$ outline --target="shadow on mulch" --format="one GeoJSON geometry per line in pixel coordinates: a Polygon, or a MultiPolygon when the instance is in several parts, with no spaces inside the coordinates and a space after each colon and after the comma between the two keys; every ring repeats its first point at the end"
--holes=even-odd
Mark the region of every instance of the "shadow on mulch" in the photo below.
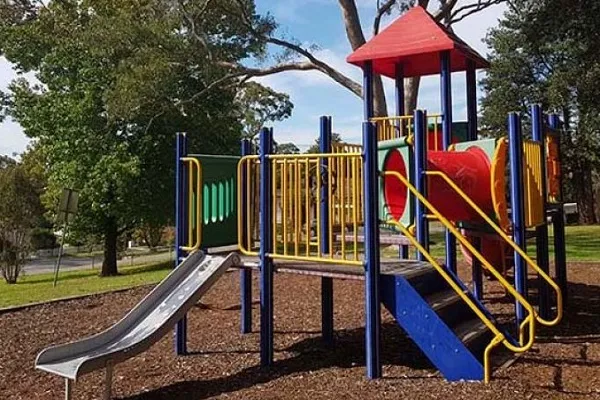
{"type": "MultiPolygon", "coordinates": [[[[285,376],[305,372],[312,372],[333,367],[342,368],[353,368],[359,366],[364,366],[364,344],[365,332],[363,328],[336,331],[335,348],[331,349],[326,347],[320,336],[311,337],[297,342],[286,348],[276,351],[294,353],[290,358],[275,361],[272,367],[266,368],[255,366],[247,368],[233,375],[221,378],[180,382],[151,391],[124,398],[121,400],[147,400],[167,398],[171,400],[189,399],[192,394],[195,400],[203,399],[248,388],[257,385],[264,384],[285,376]]],[[[430,363],[416,346],[412,343],[394,322],[382,323],[382,365],[400,365],[407,366],[413,369],[428,369],[432,368],[430,363]]],[[[242,351],[232,350],[223,353],[254,353],[251,351],[242,351]]],[[[207,352],[198,352],[190,356],[205,354],[207,352]]]]}
{"type": "Polygon", "coordinates": [[[568,287],[568,303],[564,310],[563,318],[558,326],[540,330],[540,342],[567,343],[585,343],[600,342],[600,286],[590,285],[579,283],[570,283],[568,287]]]}

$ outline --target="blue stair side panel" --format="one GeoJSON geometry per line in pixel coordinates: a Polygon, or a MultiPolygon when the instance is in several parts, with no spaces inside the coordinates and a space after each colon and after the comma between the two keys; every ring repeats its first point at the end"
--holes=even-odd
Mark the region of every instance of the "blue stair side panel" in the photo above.
{"type": "Polygon", "coordinates": [[[429,305],[413,287],[402,276],[386,275],[381,275],[380,280],[381,299],[384,305],[404,330],[448,381],[458,381],[462,380],[477,381],[483,380],[484,376],[483,366],[439,316],[431,309],[429,305]]]}

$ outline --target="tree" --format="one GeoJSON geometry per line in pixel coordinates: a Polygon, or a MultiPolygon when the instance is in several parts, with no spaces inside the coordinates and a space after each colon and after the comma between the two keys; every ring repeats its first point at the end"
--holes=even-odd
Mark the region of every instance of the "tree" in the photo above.
{"type": "Polygon", "coordinates": [[[256,82],[251,81],[244,84],[237,93],[236,100],[237,105],[240,111],[240,117],[243,128],[243,137],[249,139],[254,139],[267,122],[271,122],[280,121],[291,116],[293,106],[287,94],[277,92],[256,82]]]}
{"type": "Polygon", "coordinates": [[[32,233],[42,219],[43,211],[38,191],[35,185],[35,180],[30,178],[22,164],[13,163],[6,164],[0,170],[0,270],[4,279],[10,284],[16,283],[31,248],[32,233]]]}
{"type": "MultiPolygon", "coordinates": [[[[317,138],[312,146],[309,147],[306,152],[308,154],[313,154],[320,153],[320,142],[319,138],[317,138]]],[[[331,144],[336,144],[343,143],[343,140],[341,139],[341,135],[338,133],[333,132],[331,135],[331,144]]]]}
{"type": "Polygon", "coordinates": [[[276,145],[276,153],[279,154],[299,154],[300,150],[294,143],[288,142],[289,143],[284,143],[276,145]]]}
{"type": "Polygon", "coordinates": [[[600,94],[600,89],[596,83],[600,78],[600,44],[597,39],[600,24],[594,16],[600,11],[600,5],[596,2],[556,0],[519,0],[511,2],[512,6],[497,29],[491,31],[486,39],[492,50],[491,59],[492,65],[484,82],[485,97],[483,101],[483,126],[492,134],[498,136],[506,133],[506,114],[511,111],[521,111],[527,124],[529,120],[528,112],[530,104],[541,103],[545,109],[553,110],[562,114],[565,123],[562,136],[563,172],[570,179],[564,179],[566,198],[579,203],[581,222],[594,223],[598,220],[595,211],[594,182],[600,167],[600,105],[596,102],[600,94]]]}
{"type": "MultiPolygon", "coordinates": [[[[35,138],[43,154],[48,171],[48,182],[44,202],[54,210],[62,187],[70,187],[80,191],[80,211],[71,229],[82,237],[89,235],[102,236],[104,243],[104,259],[101,276],[117,274],[117,241],[120,235],[141,225],[164,226],[172,216],[174,183],[173,160],[174,131],[189,131],[190,150],[224,154],[237,152],[241,130],[235,100],[239,83],[219,85],[219,90],[203,92],[228,73],[225,65],[261,55],[265,48],[264,43],[248,33],[246,28],[235,19],[222,19],[223,10],[231,1],[217,0],[204,3],[168,2],[157,0],[68,0],[57,2],[22,1],[10,3],[0,22],[0,54],[15,64],[20,72],[35,71],[41,85],[31,85],[22,79],[11,84],[9,100],[4,102],[10,115],[20,123],[29,137],[35,138]],[[194,14],[193,26],[181,20],[183,9],[194,14]]],[[[246,7],[253,13],[253,4],[248,0],[246,7]]]]}
{"type": "MultiPolygon", "coordinates": [[[[319,71],[332,79],[356,95],[362,97],[362,85],[344,74],[315,55],[316,45],[306,46],[294,39],[287,39],[277,31],[278,25],[271,16],[259,16],[254,11],[254,7],[244,0],[231,0],[229,4],[223,8],[227,15],[238,20],[256,40],[270,46],[276,54],[260,66],[249,67],[242,59],[235,63],[225,62],[219,64],[228,68],[228,74],[214,81],[196,95],[201,96],[207,91],[231,81],[245,82],[252,78],[290,71],[319,71]]],[[[371,25],[373,36],[379,32],[382,20],[386,16],[403,12],[416,5],[430,9],[436,19],[448,27],[491,6],[506,2],[508,0],[469,0],[461,3],[457,0],[440,0],[433,2],[429,0],[377,0],[372,2],[376,10],[375,18],[371,25]]],[[[347,40],[354,51],[366,42],[366,36],[362,28],[356,0],[338,0],[346,31],[347,40]]],[[[381,77],[374,76],[374,111],[377,116],[387,116],[387,105],[381,77]]],[[[406,92],[406,110],[410,114],[416,106],[420,78],[407,79],[406,92]]],[[[185,7],[181,7],[182,16],[190,28],[197,32],[199,45],[204,46],[206,35],[196,21],[195,12],[185,7]]],[[[180,4],[193,2],[180,0],[180,4]]]]}

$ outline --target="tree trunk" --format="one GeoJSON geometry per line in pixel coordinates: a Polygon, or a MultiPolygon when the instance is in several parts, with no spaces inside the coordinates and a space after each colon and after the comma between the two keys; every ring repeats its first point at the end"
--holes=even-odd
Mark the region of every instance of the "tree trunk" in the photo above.
{"type": "Polygon", "coordinates": [[[374,115],[377,117],[381,117],[388,116],[387,104],[382,79],[380,75],[374,75],[373,80],[373,87],[374,109],[374,115]]]}
{"type": "Polygon", "coordinates": [[[405,115],[412,115],[417,107],[418,94],[420,85],[421,77],[413,77],[407,79],[405,83],[405,115]]]}
{"type": "Polygon", "coordinates": [[[104,258],[100,275],[104,277],[118,275],[117,262],[117,250],[118,230],[116,221],[114,217],[110,217],[107,222],[104,237],[104,258]]]}
{"type": "Polygon", "coordinates": [[[577,201],[579,205],[579,221],[583,224],[596,224],[597,220],[595,210],[596,206],[595,201],[592,172],[591,166],[587,165],[589,163],[584,163],[583,168],[579,176],[578,183],[575,188],[576,191],[577,201]]]}

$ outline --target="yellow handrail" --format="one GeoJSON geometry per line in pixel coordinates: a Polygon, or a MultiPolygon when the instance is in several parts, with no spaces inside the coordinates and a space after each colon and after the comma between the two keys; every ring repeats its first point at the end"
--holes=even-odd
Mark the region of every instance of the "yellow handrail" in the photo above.
{"type": "Polygon", "coordinates": [[[187,245],[182,247],[181,249],[188,252],[195,251],[199,249],[201,245],[202,235],[202,170],[200,162],[197,158],[191,157],[182,157],[181,161],[188,164],[188,241],[187,245]],[[193,221],[194,213],[194,206],[196,207],[196,219],[195,223],[196,227],[196,233],[195,231],[196,240],[194,241],[193,221]],[[194,191],[194,166],[196,169],[196,201],[194,205],[194,191]]]}
{"type": "Polygon", "coordinates": [[[397,226],[405,237],[406,236],[417,249],[438,272],[451,287],[472,310],[495,336],[484,352],[484,379],[488,383],[490,374],[489,355],[492,348],[502,342],[508,350],[519,353],[527,351],[532,347],[535,339],[535,311],[532,305],[516,291],[492,265],[481,255],[450,221],[445,218],[406,178],[396,171],[385,171],[383,176],[393,176],[399,179],[432,214],[436,216],[441,223],[456,236],[459,241],[490,271],[513,297],[530,313],[524,320],[520,327],[521,346],[515,346],[507,340],[504,334],[498,329],[451,277],[448,273],[415,238],[404,225],[394,219],[386,222],[397,226]],[[524,343],[524,329],[529,324],[529,335],[527,343],[524,343]]]}
{"type": "Polygon", "coordinates": [[[440,171],[426,171],[426,174],[430,176],[439,176],[477,212],[496,232],[501,237],[526,261],[528,265],[534,269],[541,277],[553,287],[557,297],[557,315],[555,319],[549,321],[542,318],[536,314],[535,317],[538,322],[546,326],[554,326],[559,323],[562,318],[563,312],[563,302],[561,289],[548,274],[539,267],[504,231],[469,198],[467,194],[462,191],[447,175],[440,171]]]}
{"type": "MultiPolygon", "coordinates": [[[[257,256],[258,252],[251,250],[252,246],[252,231],[250,213],[253,212],[251,197],[252,192],[250,188],[252,173],[252,168],[257,168],[260,162],[258,155],[243,156],[238,163],[237,169],[237,201],[238,209],[237,213],[238,223],[238,248],[241,253],[248,256],[257,256]],[[247,225],[246,232],[243,231],[243,222],[241,208],[244,204],[246,205],[247,225]],[[242,188],[244,166],[246,167],[245,176],[247,185],[245,194],[242,188]],[[244,243],[243,236],[244,232],[247,235],[246,240],[244,243]],[[246,196],[245,203],[243,196],[246,196]]],[[[259,204],[253,204],[256,206],[259,204]]]]}

